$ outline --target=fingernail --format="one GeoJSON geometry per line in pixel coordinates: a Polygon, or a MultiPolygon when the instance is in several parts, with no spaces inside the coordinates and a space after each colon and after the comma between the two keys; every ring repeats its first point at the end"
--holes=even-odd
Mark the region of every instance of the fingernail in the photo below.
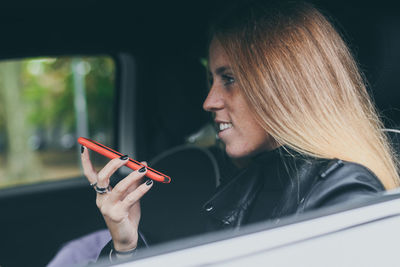
{"type": "Polygon", "coordinates": [[[84,151],[84,146],[81,145],[81,153],[85,152],[84,151]]]}
{"type": "Polygon", "coordinates": [[[149,186],[154,182],[150,179],[149,179],[146,181],[146,185],[149,186]]]}
{"type": "Polygon", "coordinates": [[[137,171],[141,173],[142,173],[146,171],[146,167],[142,167],[142,168],[137,171]]]}
{"type": "Polygon", "coordinates": [[[123,155],[125,156],[121,156],[120,159],[121,160],[127,160],[128,159],[128,155],[123,155]]]}

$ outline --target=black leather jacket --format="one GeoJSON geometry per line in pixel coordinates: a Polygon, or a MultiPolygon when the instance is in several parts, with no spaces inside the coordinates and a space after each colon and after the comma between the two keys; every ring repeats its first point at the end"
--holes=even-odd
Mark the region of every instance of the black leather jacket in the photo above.
{"type": "Polygon", "coordinates": [[[236,176],[218,188],[216,193],[203,205],[203,211],[209,219],[209,230],[216,230],[226,228],[237,228],[247,223],[272,219],[350,201],[361,201],[374,195],[385,189],[376,176],[368,169],[361,165],[336,159],[318,159],[304,156],[281,147],[275,150],[258,155],[247,168],[240,170],[236,176]]]}

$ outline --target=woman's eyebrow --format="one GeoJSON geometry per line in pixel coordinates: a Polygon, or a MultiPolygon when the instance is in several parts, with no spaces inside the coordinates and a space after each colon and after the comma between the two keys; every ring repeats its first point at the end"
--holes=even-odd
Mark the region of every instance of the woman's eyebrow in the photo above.
{"type": "Polygon", "coordinates": [[[222,67],[218,67],[215,72],[217,75],[220,75],[227,71],[231,69],[230,67],[226,66],[220,66],[222,67]]]}

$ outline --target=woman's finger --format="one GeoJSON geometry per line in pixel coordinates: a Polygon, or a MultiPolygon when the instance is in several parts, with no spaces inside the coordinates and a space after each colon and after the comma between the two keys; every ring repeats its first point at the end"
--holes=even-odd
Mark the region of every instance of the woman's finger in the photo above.
{"type": "Polygon", "coordinates": [[[146,161],[145,161],[141,161],[141,164],[145,165],[147,168],[148,164],[146,161]]]}
{"type": "Polygon", "coordinates": [[[103,188],[105,188],[109,186],[109,181],[112,174],[117,170],[128,162],[128,157],[126,156],[121,156],[123,157],[112,159],[114,160],[109,161],[105,167],[98,173],[97,178],[97,186],[103,188]]]}
{"type": "Polygon", "coordinates": [[[147,169],[146,167],[142,167],[142,168],[138,170],[131,173],[117,184],[113,189],[112,193],[110,196],[110,201],[115,202],[122,199],[126,194],[131,187],[136,183],[140,183],[139,182],[143,177],[146,173],[147,169]]]}
{"type": "Polygon", "coordinates": [[[87,148],[83,146],[81,146],[81,158],[82,166],[84,174],[90,183],[93,184],[97,182],[97,174],[90,160],[89,152],[87,148]]]}
{"type": "Polygon", "coordinates": [[[132,192],[128,194],[122,202],[123,208],[127,211],[135,204],[149,191],[153,184],[153,181],[150,179],[148,179],[145,183],[141,184],[137,189],[132,192]]]}

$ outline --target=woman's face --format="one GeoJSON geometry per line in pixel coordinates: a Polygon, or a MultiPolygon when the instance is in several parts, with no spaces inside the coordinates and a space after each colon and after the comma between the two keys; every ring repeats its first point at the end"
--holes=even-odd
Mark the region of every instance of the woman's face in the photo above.
{"type": "Polygon", "coordinates": [[[218,136],[225,144],[227,153],[230,157],[237,158],[242,158],[251,156],[265,150],[270,150],[274,148],[274,143],[271,137],[257,122],[238,86],[233,75],[228,58],[218,41],[214,37],[209,49],[209,63],[211,88],[207,97],[203,105],[204,110],[215,113],[215,122],[219,131],[218,136]]]}

